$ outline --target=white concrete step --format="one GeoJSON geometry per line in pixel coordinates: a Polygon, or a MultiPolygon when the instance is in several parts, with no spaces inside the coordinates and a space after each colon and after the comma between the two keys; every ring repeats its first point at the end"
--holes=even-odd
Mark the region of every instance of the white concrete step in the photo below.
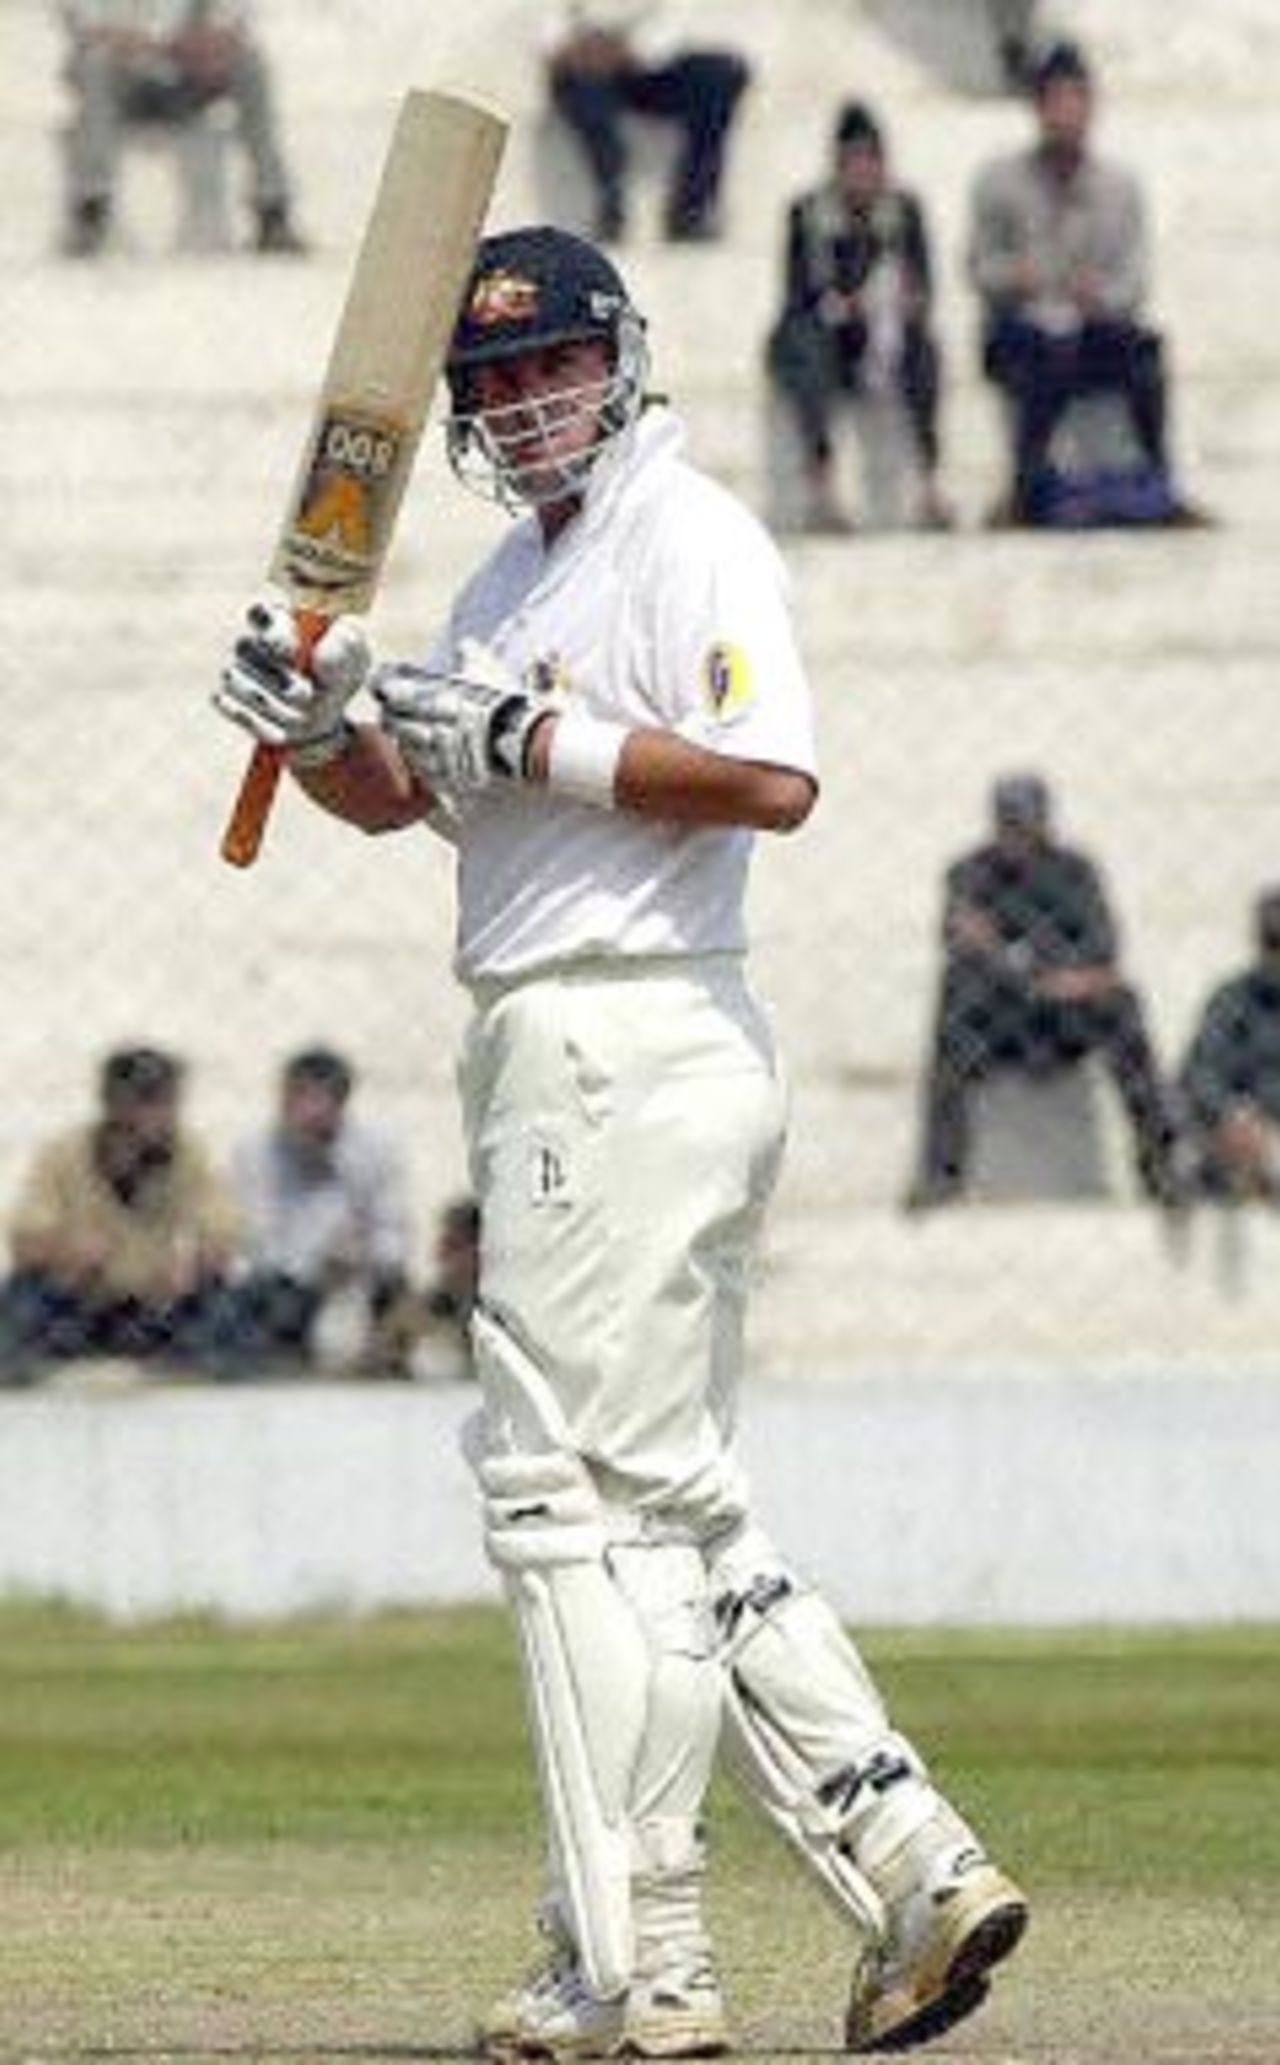
{"type": "Polygon", "coordinates": [[[786,1212],[774,1225],[755,1302],[752,1332],[754,1366],[761,1375],[833,1382],[907,1369],[974,1376],[1128,1371],[1200,1374],[1207,1380],[1246,1370],[1280,1373],[1280,1215],[1262,1208],[1238,1211],[1203,1208],[1173,1225],[1147,1207],[1051,1204],[1016,1207],[957,1206],[909,1219],[894,1211],[786,1212]]]}

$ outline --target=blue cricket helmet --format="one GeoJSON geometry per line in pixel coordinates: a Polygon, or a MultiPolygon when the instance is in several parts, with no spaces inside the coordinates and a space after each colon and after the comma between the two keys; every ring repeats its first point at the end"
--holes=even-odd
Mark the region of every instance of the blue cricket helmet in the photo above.
{"type": "Polygon", "coordinates": [[[451,343],[447,366],[451,386],[472,367],[577,338],[598,338],[613,343],[624,316],[638,320],[623,282],[612,262],[590,242],[554,226],[535,226],[491,236],[481,241],[451,343]]]}
{"type": "Polygon", "coordinates": [[[647,364],[643,324],[614,265],[594,244],[559,228],[543,224],[486,237],[479,246],[445,365],[452,410],[446,433],[450,461],[463,483],[512,507],[556,500],[580,490],[602,454],[630,429],[642,407],[647,364]],[[473,377],[484,366],[578,340],[596,340],[607,346],[608,377],[502,409],[478,410],[473,377]],[[568,413],[590,420],[595,435],[559,468],[545,464],[545,439],[553,420],[563,424],[568,413]]]}

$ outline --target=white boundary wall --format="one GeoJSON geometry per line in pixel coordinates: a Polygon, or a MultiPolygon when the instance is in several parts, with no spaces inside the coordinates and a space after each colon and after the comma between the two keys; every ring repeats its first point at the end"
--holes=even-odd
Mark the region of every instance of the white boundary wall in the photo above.
{"type": "MultiPolygon", "coordinates": [[[[855,1624],[1124,1623],[1280,1618],[1280,1384],[1272,1374],[933,1377],[919,1372],[825,1387],[752,1386],[742,1443],[764,1521],[855,1624]]],[[[457,1447],[458,1428],[477,1400],[469,1386],[418,1390],[322,1385],[0,1400],[0,1594],[60,1597],[132,1619],[201,1608],[237,1618],[479,1600],[498,1594],[482,1555],[472,1487],[457,1447]]]]}

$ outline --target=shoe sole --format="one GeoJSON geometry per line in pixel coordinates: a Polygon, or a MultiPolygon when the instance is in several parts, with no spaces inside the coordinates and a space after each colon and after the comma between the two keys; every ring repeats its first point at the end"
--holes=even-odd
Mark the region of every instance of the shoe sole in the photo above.
{"type": "Polygon", "coordinates": [[[484,2033],[476,2044],[479,2054],[499,2065],[513,2065],[523,2060],[558,2061],[601,2060],[617,2056],[624,2045],[620,2035],[555,2039],[540,2038],[533,2036],[484,2033]]]}
{"type": "Polygon", "coordinates": [[[698,2059],[722,2056],[732,2048],[727,2031],[722,2025],[711,2025],[690,2020],[685,2025],[653,2026],[646,2029],[643,2025],[626,2030],[616,2048],[615,2055],[654,2059],[698,2059]]]}
{"type": "Polygon", "coordinates": [[[887,2026],[870,2032],[846,2029],[846,2048],[860,2054],[888,2054],[904,2051],[936,2039],[980,2008],[989,1994],[988,1974],[1014,1951],[1025,1932],[1030,1914],[1024,1897],[1006,1882],[1007,1889],[964,1932],[938,1979],[922,1998],[902,2002],[903,2012],[887,2026]]]}
{"type": "Polygon", "coordinates": [[[477,2041],[480,2054],[500,2065],[522,2060],[569,2061],[634,2057],[656,2059],[700,2059],[722,2056],[732,2048],[728,2034],[722,2023],[711,2024],[705,2019],[669,2017],[646,2025],[642,2022],[618,2032],[549,2038],[510,2028],[485,2030],[477,2041]]]}
{"type": "Polygon", "coordinates": [[[515,2061],[584,2061],[623,2058],[667,2059],[703,2059],[722,2056],[732,2048],[727,2034],[669,2032],[628,2033],[611,2038],[550,2040],[531,2037],[485,2037],[478,2046],[481,2055],[499,2065],[515,2065],[515,2061]]]}

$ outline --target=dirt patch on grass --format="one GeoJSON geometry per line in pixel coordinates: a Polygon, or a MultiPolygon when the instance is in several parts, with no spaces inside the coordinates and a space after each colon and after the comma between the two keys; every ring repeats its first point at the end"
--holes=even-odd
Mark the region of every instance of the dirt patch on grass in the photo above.
{"type": "MultiPolygon", "coordinates": [[[[0,1877],[0,2056],[27,2060],[108,2054],[180,2059],[440,2059],[467,2055],[475,2016],[534,1954],[530,1917],[537,1891],[527,1862],[498,1847],[432,1845],[422,1852],[282,1845],[254,1850],[195,1849],[43,1854],[10,1862],[0,1877]]],[[[1238,1899],[1042,1896],[1026,1946],[1001,1977],[989,2005],[954,2044],[928,2052],[935,2065],[1270,2065],[1280,2053],[1280,1927],[1261,1895],[1238,1899]]],[[[760,2058],[835,2054],[849,1961],[846,1935],[791,1872],[764,1867],[716,1886],[714,1919],[741,2048],[760,2058]]]]}

